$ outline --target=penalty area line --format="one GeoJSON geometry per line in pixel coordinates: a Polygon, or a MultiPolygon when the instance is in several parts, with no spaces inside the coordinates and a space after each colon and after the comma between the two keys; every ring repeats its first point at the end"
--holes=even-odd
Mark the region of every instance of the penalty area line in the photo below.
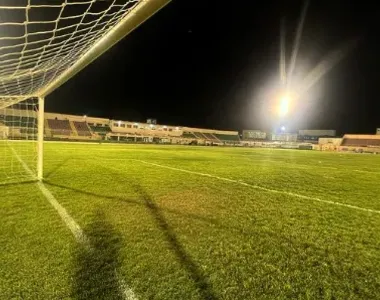
{"type": "Polygon", "coordinates": [[[308,196],[291,192],[272,189],[267,188],[263,187],[253,184],[247,183],[243,181],[218,176],[205,173],[197,172],[179,168],[153,163],[141,160],[131,159],[131,160],[145,164],[153,166],[172,170],[192,174],[212,178],[232,183],[239,184],[243,186],[250,187],[259,190],[265,191],[271,193],[287,195],[301,199],[309,200],[324,203],[348,208],[371,213],[380,214],[379,210],[370,209],[344,203],[327,200],[322,199],[315,197],[308,196]]]}
{"type": "MultiPolygon", "coordinates": [[[[83,245],[90,250],[92,250],[92,248],[89,240],[79,225],[71,216],[67,211],[57,200],[47,187],[41,182],[37,182],[37,185],[41,192],[44,196],[57,212],[60,216],[63,221],[70,230],[74,236],[77,242],[83,245]]],[[[131,288],[129,288],[124,279],[116,273],[118,281],[118,285],[121,292],[125,300],[139,300],[135,294],[131,288]]],[[[14,149],[10,147],[13,153],[17,159],[21,164],[27,173],[29,173],[32,177],[36,177],[35,176],[31,169],[27,165],[20,157],[14,149]]]]}

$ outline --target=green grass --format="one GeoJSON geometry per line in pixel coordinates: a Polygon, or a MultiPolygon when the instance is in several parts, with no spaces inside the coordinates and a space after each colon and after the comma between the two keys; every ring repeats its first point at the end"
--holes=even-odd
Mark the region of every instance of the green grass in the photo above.
{"type": "Polygon", "coordinates": [[[0,185],[1,194],[0,207],[0,299],[123,299],[118,283],[121,277],[140,299],[380,299],[380,214],[313,200],[315,198],[380,211],[380,156],[361,154],[346,154],[305,151],[235,148],[137,145],[45,143],[45,185],[80,226],[90,241],[91,249],[77,243],[68,228],[34,183],[0,185]],[[143,163],[139,160],[163,166],[191,171],[190,173],[143,163]],[[234,180],[228,181],[195,173],[203,173],[234,180]],[[309,200],[293,194],[309,196],[309,200]],[[238,180],[253,186],[240,184],[238,180]],[[271,189],[267,191],[256,187],[271,189]]]}

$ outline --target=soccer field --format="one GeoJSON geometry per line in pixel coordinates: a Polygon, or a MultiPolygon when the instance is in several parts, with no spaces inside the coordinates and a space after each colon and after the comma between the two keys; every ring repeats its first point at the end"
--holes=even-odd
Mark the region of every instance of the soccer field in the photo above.
{"type": "Polygon", "coordinates": [[[43,185],[34,182],[1,185],[0,218],[0,299],[301,299],[380,299],[380,155],[330,153],[307,151],[211,147],[59,143],[45,143],[45,181],[43,185]]]}

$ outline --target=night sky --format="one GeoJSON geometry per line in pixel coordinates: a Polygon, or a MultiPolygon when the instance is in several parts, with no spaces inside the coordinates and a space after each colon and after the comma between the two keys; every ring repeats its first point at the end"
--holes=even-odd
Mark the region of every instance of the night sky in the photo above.
{"type": "Polygon", "coordinates": [[[49,96],[46,102],[46,111],[94,116],[133,121],[144,121],[148,118],[157,118],[160,124],[236,130],[249,129],[271,130],[282,121],[290,130],[307,129],[335,129],[340,133],[374,133],[376,127],[380,127],[380,96],[379,87],[380,53],[379,30],[376,26],[379,11],[375,2],[334,0],[330,1],[312,0],[309,7],[294,75],[295,81],[304,78],[309,71],[328,54],[354,40],[355,44],[339,63],[301,97],[293,107],[287,120],[277,120],[272,111],[273,96],[279,81],[279,32],[281,16],[286,18],[287,62],[289,61],[296,28],[302,7],[303,1],[258,1],[174,0],[168,5],[97,60],[49,96]]]}

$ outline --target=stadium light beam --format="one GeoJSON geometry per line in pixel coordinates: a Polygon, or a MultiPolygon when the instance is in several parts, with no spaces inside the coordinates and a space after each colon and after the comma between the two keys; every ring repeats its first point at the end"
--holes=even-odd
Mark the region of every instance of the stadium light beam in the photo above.
{"type": "Polygon", "coordinates": [[[293,51],[292,49],[290,64],[288,72],[286,76],[287,76],[287,85],[288,89],[292,84],[292,78],[298,54],[301,41],[302,34],[306,16],[310,0],[305,0],[301,13],[300,20],[299,20],[296,32],[295,40],[293,46],[293,51]]]}

